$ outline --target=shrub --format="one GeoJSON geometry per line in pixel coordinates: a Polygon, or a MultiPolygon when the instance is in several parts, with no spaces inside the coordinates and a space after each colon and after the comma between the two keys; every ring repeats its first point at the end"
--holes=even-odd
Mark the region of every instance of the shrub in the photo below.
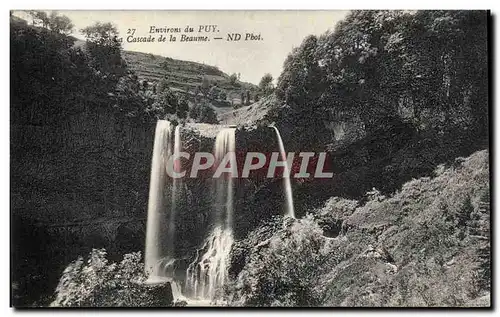
{"type": "Polygon", "coordinates": [[[218,123],[218,121],[217,116],[215,112],[208,104],[196,103],[195,103],[191,109],[189,111],[189,117],[193,119],[197,122],[216,124],[218,123]]]}
{"type": "Polygon", "coordinates": [[[238,79],[238,75],[235,73],[234,73],[230,75],[229,80],[231,85],[235,85],[238,79]]]}
{"type": "Polygon", "coordinates": [[[189,106],[187,101],[185,98],[181,98],[178,103],[177,110],[176,108],[176,113],[179,118],[184,119],[186,118],[189,110],[189,106]]]}
{"type": "MultiPolygon", "coordinates": [[[[320,304],[321,297],[316,288],[322,267],[325,267],[325,263],[329,258],[328,245],[320,227],[309,217],[291,223],[286,220],[283,225],[271,238],[261,239],[260,235],[250,235],[251,239],[255,239],[254,246],[249,252],[247,263],[236,279],[227,286],[230,304],[248,306],[316,306],[320,304]]],[[[259,231],[265,235],[267,230],[259,231]]]]}
{"type": "Polygon", "coordinates": [[[177,96],[169,89],[165,88],[162,92],[157,95],[154,103],[153,104],[153,108],[160,108],[164,109],[165,112],[171,114],[175,113],[177,108],[178,102],[177,96]]]}
{"type": "Polygon", "coordinates": [[[56,307],[95,307],[144,306],[170,306],[172,298],[161,294],[162,286],[148,286],[144,285],[146,278],[140,252],[126,254],[120,263],[108,263],[105,249],[93,249],[86,261],[81,257],[69,265],[64,271],[55,292],[55,299],[50,305],[56,307]]]}

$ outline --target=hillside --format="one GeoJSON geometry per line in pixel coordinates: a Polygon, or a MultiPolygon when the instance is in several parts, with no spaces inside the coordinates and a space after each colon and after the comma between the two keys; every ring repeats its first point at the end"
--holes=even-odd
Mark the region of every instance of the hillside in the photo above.
{"type": "Polygon", "coordinates": [[[424,177],[407,182],[400,191],[388,198],[375,190],[368,192],[364,200],[350,200],[338,197],[330,198],[322,208],[311,210],[309,216],[289,222],[279,219],[257,229],[233,248],[232,267],[232,282],[228,288],[230,304],[248,306],[358,306],[429,306],[490,306],[489,280],[490,276],[489,255],[490,250],[489,213],[489,170],[488,151],[483,150],[464,158],[459,158],[450,166],[439,166],[432,177],[424,177]]]}
{"type": "MultiPolygon", "coordinates": [[[[121,54],[127,65],[128,69],[137,75],[138,79],[142,82],[147,81],[150,90],[159,85],[159,82],[163,80],[172,91],[179,95],[183,95],[188,99],[191,108],[194,104],[201,103],[208,106],[214,110],[218,116],[242,105],[241,95],[249,93],[251,100],[254,100],[258,91],[258,87],[253,84],[237,80],[231,80],[231,76],[214,66],[190,61],[179,60],[167,57],[140,52],[123,50],[121,54]],[[200,91],[200,87],[205,85],[209,91],[214,87],[218,88],[215,96],[210,93],[205,94],[200,91]]],[[[44,29],[39,26],[34,26],[30,24],[22,18],[13,15],[10,19],[11,24],[20,27],[25,27],[40,31],[44,29]]],[[[72,36],[67,36],[67,40],[73,42],[73,47],[81,49],[85,51],[86,41],[72,36]]]]}
{"type": "Polygon", "coordinates": [[[264,98],[250,105],[244,106],[240,108],[234,110],[228,111],[218,116],[222,124],[239,125],[251,126],[256,124],[264,118],[277,102],[273,96],[269,96],[271,97],[264,98]]]}
{"type": "Polygon", "coordinates": [[[214,66],[188,61],[178,60],[167,57],[139,52],[127,51],[123,51],[122,55],[130,69],[136,73],[140,80],[146,80],[153,84],[158,83],[161,79],[165,79],[171,89],[192,94],[194,94],[196,87],[202,85],[203,78],[205,77],[211,85],[215,85],[220,89],[226,92],[228,101],[232,100],[236,104],[241,104],[240,97],[242,92],[250,91],[253,95],[257,89],[255,85],[237,80],[232,84],[229,75],[223,72],[214,66]]]}

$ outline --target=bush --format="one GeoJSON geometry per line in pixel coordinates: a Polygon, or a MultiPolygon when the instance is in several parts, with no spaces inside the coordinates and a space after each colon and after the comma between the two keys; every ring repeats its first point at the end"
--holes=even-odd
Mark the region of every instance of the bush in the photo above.
{"type": "Polygon", "coordinates": [[[158,293],[162,286],[148,286],[144,285],[146,278],[140,252],[126,254],[120,263],[108,263],[105,249],[93,249],[86,261],[81,257],[69,265],[64,271],[55,292],[55,299],[50,305],[54,307],[85,307],[156,306],[170,306],[172,298],[158,293]]]}
{"type": "Polygon", "coordinates": [[[197,122],[208,123],[213,124],[217,124],[218,122],[217,116],[215,112],[208,104],[196,103],[195,103],[189,112],[189,117],[193,119],[197,122]]]}
{"type": "Polygon", "coordinates": [[[185,98],[181,98],[178,103],[176,113],[179,119],[185,119],[187,116],[189,110],[189,106],[187,101],[185,98]]]}
{"type": "MultiPolygon", "coordinates": [[[[321,302],[321,295],[317,290],[318,279],[321,275],[321,270],[329,259],[328,245],[320,227],[309,217],[291,223],[286,219],[281,228],[277,230],[271,238],[261,239],[268,234],[267,230],[258,229],[261,234],[250,234],[250,245],[254,245],[247,256],[247,262],[237,278],[226,287],[230,305],[255,306],[318,306],[321,302]]],[[[276,223],[270,226],[276,227],[276,223]]]]}
{"type": "Polygon", "coordinates": [[[231,85],[235,85],[238,79],[238,75],[235,73],[234,73],[230,75],[229,80],[231,85]]]}
{"type": "Polygon", "coordinates": [[[153,104],[153,108],[159,108],[164,109],[165,113],[172,114],[176,112],[178,104],[178,100],[176,95],[169,89],[165,88],[162,92],[157,95],[154,103],[153,104]]]}

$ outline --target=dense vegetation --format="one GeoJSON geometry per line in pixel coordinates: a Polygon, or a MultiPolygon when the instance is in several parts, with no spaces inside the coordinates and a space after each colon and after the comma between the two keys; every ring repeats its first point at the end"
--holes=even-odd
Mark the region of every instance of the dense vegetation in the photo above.
{"type": "Polygon", "coordinates": [[[320,208],[311,211],[307,217],[294,221],[277,218],[250,233],[247,238],[237,242],[232,251],[232,280],[226,288],[229,305],[257,306],[489,306],[490,261],[489,202],[489,174],[488,151],[480,151],[465,159],[459,157],[451,167],[440,166],[432,177],[426,177],[409,181],[397,194],[387,197],[374,190],[359,201],[333,197],[320,208]]]}
{"type": "MultiPolygon", "coordinates": [[[[170,86],[163,87],[160,91],[156,92],[156,86],[140,79],[128,65],[122,55],[128,55],[122,51],[121,44],[117,39],[119,34],[111,23],[97,23],[81,30],[87,39],[85,45],[76,45],[77,40],[63,33],[54,31],[55,26],[41,22],[42,27],[28,26],[23,20],[13,19],[11,25],[11,68],[12,72],[11,93],[13,100],[12,115],[13,123],[38,123],[55,122],[71,113],[85,110],[83,104],[93,107],[108,107],[112,105],[114,109],[129,117],[136,117],[148,120],[164,119],[168,114],[174,115],[174,119],[187,119],[189,105],[183,94],[177,92],[170,86]]],[[[214,123],[215,111],[202,101],[190,104],[194,106],[208,108],[201,111],[190,112],[194,121],[214,123]]]]}
{"type": "Polygon", "coordinates": [[[133,307],[154,307],[171,306],[173,300],[170,285],[166,288],[161,285],[145,285],[147,277],[144,272],[144,265],[141,261],[141,253],[137,252],[124,255],[123,260],[118,263],[109,263],[104,249],[93,249],[86,261],[81,257],[67,266],[62,275],[55,291],[55,298],[51,305],[53,307],[120,307],[124,306],[133,307]]]}
{"type": "Polygon", "coordinates": [[[323,121],[340,120],[344,116],[359,117],[368,136],[382,125],[390,124],[395,120],[399,120],[404,110],[409,111],[412,125],[418,130],[431,129],[437,132],[467,133],[469,137],[486,144],[487,126],[488,80],[487,13],[483,11],[354,11],[338,24],[332,32],[328,32],[319,37],[310,36],[286,58],[283,71],[278,80],[276,94],[285,106],[282,115],[294,123],[293,137],[298,148],[304,148],[319,135],[328,135],[323,121]]]}

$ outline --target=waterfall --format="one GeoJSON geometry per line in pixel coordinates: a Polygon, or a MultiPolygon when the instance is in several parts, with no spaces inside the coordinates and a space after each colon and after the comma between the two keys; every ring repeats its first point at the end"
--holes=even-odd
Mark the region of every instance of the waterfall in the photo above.
{"type": "Polygon", "coordinates": [[[285,189],[286,201],[286,215],[295,218],[294,205],[293,200],[293,196],[290,178],[290,168],[287,162],[287,156],[281,136],[279,130],[274,126],[272,126],[276,133],[277,139],[279,144],[279,148],[282,159],[285,163],[283,175],[283,185],[285,189]]]}
{"type": "MultiPolygon", "coordinates": [[[[232,229],[233,215],[233,177],[229,175],[222,176],[216,179],[215,189],[216,189],[214,194],[216,199],[214,208],[219,219],[216,220],[216,224],[221,225],[228,229],[232,229]]],[[[215,164],[219,165],[226,154],[230,152],[235,153],[235,128],[228,128],[220,131],[217,136],[215,142],[214,150],[215,164]]]]}
{"type": "MultiPolygon", "coordinates": [[[[215,300],[217,290],[221,288],[226,280],[227,276],[229,261],[229,255],[233,242],[233,234],[232,230],[233,222],[233,179],[232,175],[226,175],[215,179],[214,190],[214,194],[215,202],[213,208],[215,219],[215,226],[213,230],[206,239],[202,247],[198,249],[195,259],[189,266],[187,270],[186,287],[191,296],[197,299],[206,300],[215,300]]],[[[220,164],[226,153],[231,152],[235,153],[235,129],[230,128],[221,130],[218,134],[215,141],[214,154],[216,165],[220,164]]]]}
{"type": "Polygon", "coordinates": [[[173,152],[179,152],[181,147],[180,132],[180,126],[175,127],[174,140],[172,140],[171,125],[169,121],[159,120],[156,125],[150,181],[147,223],[145,257],[145,269],[150,277],[150,282],[173,278],[175,259],[174,255],[175,231],[175,216],[177,204],[178,189],[180,180],[174,179],[171,188],[171,195],[169,196],[166,170],[166,162],[173,152]],[[167,199],[170,196],[170,204],[167,199]]]}
{"type": "Polygon", "coordinates": [[[161,260],[163,253],[162,238],[161,240],[163,230],[162,221],[166,211],[165,189],[166,185],[166,177],[165,164],[166,160],[171,154],[171,127],[170,122],[161,120],[156,125],[151,168],[148,207],[145,258],[145,270],[151,275],[156,275],[157,264],[161,260]]]}
{"type": "MultiPolygon", "coordinates": [[[[178,202],[179,192],[182,179],[178,178],[172,178],[172,194],[170,210],[169,218],[168,233],[167,240],[169,245],[167,250],[172,251],[169,255],[173,256],[174,254],[175,231],[176,225],[176,218],[178,202]]],[[[178,154],[181,150],[180,125],[177,125],[175,129],[174,135],[173,154],[178,154]]],[[[176,165],[181,163],[179,160],[176,165]]],[[[178,166],[174,166],[174,168],[178,168],[178,166]]]]}
{"type": "MultiPolygon", "coordinates": [[[[179,261],[175,259],[175,242],[176,234],[175,229],[176,217],[183,180],[176,178],[167,178],[166,164],[171,155],[181,152],[181,143],[180,126],[176,126],[173,134],[171,125],[169,121],[159,120],[156,127],[153,151],[150,183],[145,256],[145,269],[150,277],[148,282],[153,283],[169,281],[172,287],[174,298],[185,300],[192,304],[203,305],[213,302],[218,298],[218,292],[227,280],[230,253],[233,242],[234,190],[234,175],[229,175],[229,170],[236,172],[235,141],[235,128],[225,128],[218,132],[215,139],[214,150],[215,166],[231,164],[231,169],[227,169],[225,173],[212,179],[212,203],[211,212],[213,226],[202,245],[196,252],[194,259],[187,267],[184,285],[177,283],[174,272],[179,261]]],[[[292,190],[290,180],[290,168],[287,163],[286,152],[278,129],[274,127],[279,145],[280,156],[285,163],[283,182],[286,199],[286,216],[295,217],[292,190]]],[[[174,163],[174,169],[179,168],[180,160],[174,163]]]]}

